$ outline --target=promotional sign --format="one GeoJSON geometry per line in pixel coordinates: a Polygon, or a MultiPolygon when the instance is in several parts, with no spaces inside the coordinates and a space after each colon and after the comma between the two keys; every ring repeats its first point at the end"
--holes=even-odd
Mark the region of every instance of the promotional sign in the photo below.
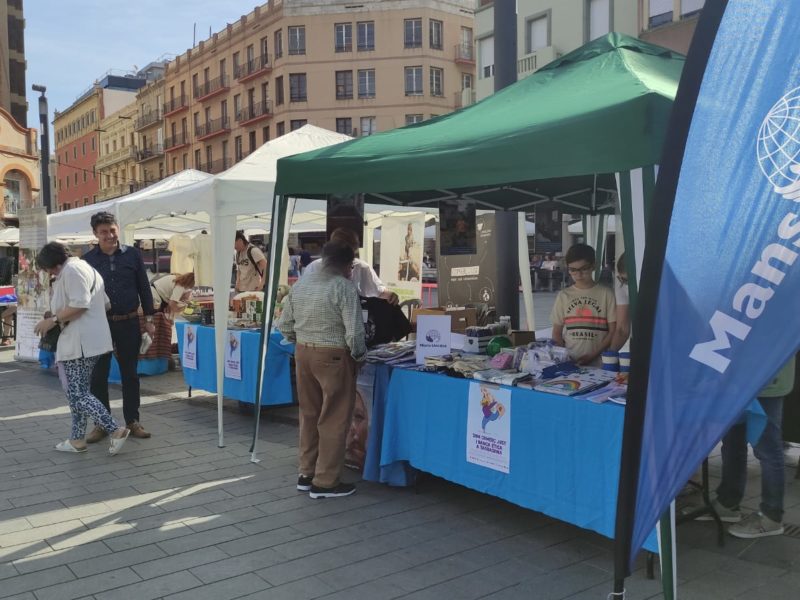
{"type": "Polygon", "coordinates": [[[35,263],[37,253],[47,242],[47,213],[43,207],[19,209],[20,233],[19,272],[16,291],[18,303],[15,354],[15,359],[35,361],[39,359],[39,337],[35,335],[33,330],[37,322],[42,319],[50,307],[50,279],[47,273],[37,268],[35,263]]]}
{"type": "Polygon", "coordinates": [[[241,346],[242,331],[228,331],[228,340],[225,351],[225,377],[237,380],[242,380],[241,355],[241,346]]]}
{"type": "Polygon", "coordinates": [[[430,356],[440,356],[450,353],[450,342],[452,319],[449,315],[443,316],[421,315],[417,317],[416,352],[416,364],[425,364],[425,357],[430,356]]]}
{"type": "Polygon", "coordinates": [[[478,383],[471,383],[469,388],[466,439],[466,460],[471,463],[506,473],[510,473],[511,395],[511,390],[478,383]]]}
{"type": "MultiPolygon", "coordinates": [[[[183,368],[197,370],[197,332],[195,326],[187,324],[184,328],[183,350],[181,362],[183,368]]],[[[227,360],[226,362],[226,369],[227,367],[227,360]]]]}
{"type": "Polygon", "coordinates": [[[422,288],[422,273],[425,220],[423,215],[397,218],[383,218],[381,228],[380,261],[380,278],[391,291],[397,294],[401,302],[412,299],[420,299],[422,288]]]}
{"type": "Polygon", "coordinates": [[[475,202],[467,200],[448,200],[439,202],[439,212],[440,216],[438,236],[439,244],[439,253],[444,256],[457,255],[471,255],[476,253],[477,249],[476,216],[475,202]]]}
{"type": "Polygon", "coordinates": [[[629,567],[659,518],[699,465],[743,411],[800,347],[800,319],[796,318],[800,288],[800,55],[797,44],[800,18],[798,3],[779,0],[709,0],[704,8],[681,81],[655,197],[647,242],[639,299],[642,310],[634,322],[633,359],[626,415],[619,499],[617,531],[629,567]]]}

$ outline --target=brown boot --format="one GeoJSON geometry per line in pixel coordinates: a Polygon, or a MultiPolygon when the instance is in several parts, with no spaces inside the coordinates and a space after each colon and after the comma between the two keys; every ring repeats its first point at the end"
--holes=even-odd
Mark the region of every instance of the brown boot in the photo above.
{"type": "Polygon", "coordinates": [[[146,439],[151,437],[151,434],[144,429],[138,421],[133,421],[127,424],[128,429],[130,429],[130,435],[133,437],[146,439]]]}
{"type": "Polygon", "coordinates": [[[99,442],[105,438],[108,434],[105,430],[98,426],[95,426],[91,432],[86,436],[86,442],[90,444],[99,442]]]}

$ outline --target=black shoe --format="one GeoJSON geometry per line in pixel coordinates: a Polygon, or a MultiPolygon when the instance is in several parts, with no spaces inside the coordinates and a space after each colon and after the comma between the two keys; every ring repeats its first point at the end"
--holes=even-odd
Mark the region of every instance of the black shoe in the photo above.
{"type": "Polygon", "coordinates": [[[310,498],[315,499],[323,498],[342,497],[352,495],[356,490],[355,486],[351,484],[341,483],[333,488],[324,488],[311,485],[310,492],[310,498]]]}
{"type": "Polygon", "coordinates": [[[306,492],[312,490],[312,484],[313,476],[309,476],[299,475],[297,483],[297,490],[306,492]]]}

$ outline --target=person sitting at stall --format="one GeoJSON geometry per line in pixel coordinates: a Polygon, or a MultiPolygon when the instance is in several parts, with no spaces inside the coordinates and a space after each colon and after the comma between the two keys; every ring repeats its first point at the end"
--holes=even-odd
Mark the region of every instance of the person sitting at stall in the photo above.
{"type": "Polygon", "coordinates": [[[171,320],[184,309],[192,293],[195,283],[194,272],[182,274],[168,274],[156,277],[150,283],[156,307],[167,319],[171,320]]]}
{"type": "Polygon", "coordinates": [[[251,291],[263,291],[265,286],[267,270],[267,260],[265,254],[248,240],[243,231],[237,231],[234,245],[236,252],[236,260],[237,270],[235,286],[236,293],[251,291]]]}
{"type": "Polygon", "coordinates": [[[600,356],[610,345],[616,329],[616,304],[613,292],[608,288],[594,282],[592,275],[595,264],[595,250],[586,244],[576,244],[569,249],[566,256],[568,270],[574,281],[573,285],[559,292],[551,313],[551,320],[553,324],[552,338],[557,345],[566,347],[571,358],[579,365],[600,366],[600,356]]]}
{"type": "Polygon", "coordinates": [[[628,280],[624,252],[618,258],[616,264],[616,281],[614,285],[616,304],[616,317],[617,317],[615,334],[610,347],[611,350],[618,351],[623,348],[628,341],[630,333],[629,295],[628,280]]]}

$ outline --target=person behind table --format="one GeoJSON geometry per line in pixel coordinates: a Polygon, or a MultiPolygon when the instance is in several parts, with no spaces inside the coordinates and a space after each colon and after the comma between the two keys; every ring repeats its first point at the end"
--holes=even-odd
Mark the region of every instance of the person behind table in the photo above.
{"type": "Polygon", "coordinates": [[[113,455],[120,451],[131,430],[117,424],[106,407],[90,392],[90,381],[93,370],[100,357],[109,354],[112,349],[112,338],[105,310],[106,296],[103,277],[86,262],[72,256],[67,247],[54,241],[45,245],[38,254],[36,260],[39,267],[55,278],[51,302],[52,316],[39,320],[34,329],[36,335],[44,335],[56,326],[61,328],[56,349],[56,357],[60,372],[65,378],[64,388],[72,417],[72,427],[70,437],[54,447],[60,452],[81,453],[87,450],[85,435],[87,418],[91,417],[104,432],[111,435],[109,453],[113,455]]]}
{"type": "MultiPolygon", "coordinates": [[[[139,438],[148,438],[152,435],[140,424],[140,385],[138,371],[138,360],[141,337],[139,318],[140,305],[145,317],[145,329],[151,338],[155,339],[153,296],[140,250],[119,243],[119,228],[114,215],[107,212],[98,212],[91,216],[91,224],[94,234],[99,241],[98,245],[84,255],[83,259],[99,272],[105,283],[105,289],[110,301],[110,308],[107,313],[115,354],[121,374],[124,418],[132,436],[139,438]]],[[[111,352],[99,358],[92,375],[91,391],[110,412],[108,380],[111,364],[111,352]]],[[[97,442],[105,437],[107,431],[96,425],[87,437],[88,444],[97,442]]]]}
{"type": "Polygon", "coordinates": [[[159,305],[158,310],[171,320],[185,308],[186,304],[190,298],[195,284],[195,277],[193,272],[182,274],[172,274],[156,277],[151,283],[152,293],[155,303],[159,305]]]}
{"type": "Polygon", "coordinates": [[[236,293],[252,291],[263,291],[265,286],[265,279],[267,271],[267,259],[263,252],[257,247],[251,243],[242,231],[237,231],[234,245],[236,252],[236,259],[237,271],[235,287],[236,293]]]}
{"type": "Polygon", "coordinates": [[[624,252],[618,258],[616,264],[616,269],[617,273],[614,288],[616,304],[616,327],[613,339],[609,349],[617,351],[623,348],[627,342],[630,336],[629,290],[628,285],[628,279],[624,252]]]}
{"type": "Polygon", "coordinates": [[[293,247],[288,247],[289,261],[289,266],[288,277],[300,277],[300,272],[301,266],[300,261],[301,257],[295,251],[293,247]]]}
{"type": "Polygon", "coordinates": [[[300,257],[300,271],[301,275],[304,273],[306,268],[312,261],[312,257],[309,251],[303,246],[301,246],[300,257]]]}
{"type": "MultiPolygon", "coordinates": [[[[359,296],[368,298],[374,297],[383,299],[394,305],[399,303],[399,297],[384,285],[372,267],[366,262],[358,258],[354,258],[350,279],[355,285],[359,296]]],[[[355,256],[359,247],[359,240],[357,234],[351,230],[343,228],[338,228],[332,232],[330,240],[345,244],[351,248],[355,256]]],[[[303,275],[311,274],[322,269],[323,265],[323,259],[319,259],[309,264],[303,275]]]]}
{"type": "Polygon", "coordinates": [[[576,244],[569,249],[566,256],[568,270],[574,281],[573,285],[559,292],[551,313],[551,320],[553,324],[552,339],[558,345],[566,347],[571,358],[580,365],[599,366],[601,353],[608,348],[614,335],[616,327],[616,306],[613,292],[608,288],[595,283],[592,275],[595,265],[595,250],[586,244],[576,244]]]}
{"type": "Polygon", "coordinates": [[[310,498],[340,497],[355,493],[355,486],[339,481],[345,460],[346,439],[355,402],[357,370],[366,357],[365,333],[360,302],[355,286],[348,278],[354,261],[354,252],[350,245],[332,240],[323,247],[323,268],[304,276],[294,285],[285,301],[278,328],[287,339],[296,343],[296,379],[300,413],[298,490],[309,491],[310,498]]]}

